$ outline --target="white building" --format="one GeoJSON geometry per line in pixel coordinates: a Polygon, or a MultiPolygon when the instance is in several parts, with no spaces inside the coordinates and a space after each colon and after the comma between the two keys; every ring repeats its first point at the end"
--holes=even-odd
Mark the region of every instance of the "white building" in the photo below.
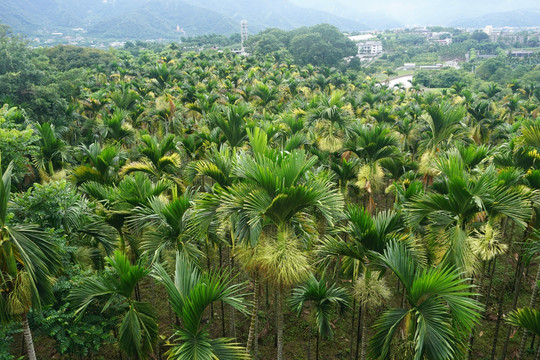
{"type": "Polygon", "coordinates": [[[445,38],[447,39],[435,40],[436,43],[440,45],[447,46],[451,44],[452,44],[452,39],[450,38],[445,38]]]}
{"type": "Polygon", "coordinates": [[[381,41],[363,41],[365,42],[361,42],[357,43],[358,49],[358,55],[368,55],[373,56],[381,54],[383,50],[382,43],[381,41]]]}
{"type": "Polygon", "coordinates": [[[369,34],[365,34],[350,36],[347,37],[352,41],[356,43],[364,41],[367,41],[375,37],[375,35],[371,34],[367,33],[369,34]]]}

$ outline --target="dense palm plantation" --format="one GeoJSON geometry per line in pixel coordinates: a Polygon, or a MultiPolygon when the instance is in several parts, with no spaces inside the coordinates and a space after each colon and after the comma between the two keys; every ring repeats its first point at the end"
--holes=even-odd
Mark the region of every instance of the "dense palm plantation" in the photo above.
{"type": "MultiPolygon", "coordinates": [[[[471,359],[534,358],[540,355],[537,303],[538,284],[537,219],[540,196],[540,92],[527,93],[520,85],[504,89],[485,84],[436,92],[388,87],[350,71],[297,65],[268,58],[241,57],[228,52],[181,53],[169,46],[160,53],[145,51],[136,56],[124,51],[117,52],[115,66],[87,71],[77,96],[66,107],[66,120],[38,121],[15,104],[5,105],[0,113],[1,131],[32,131],[29,146],[17,156],[10,152],[3,155],[0,188],[0,320],[14,329],[24,328],[25,352],[31,358],[50,358],[52,353],[63,358],[192,359],[471,359]]],[[[16,343],[9,350],[17,356],[22,350],[16,343]]]]}

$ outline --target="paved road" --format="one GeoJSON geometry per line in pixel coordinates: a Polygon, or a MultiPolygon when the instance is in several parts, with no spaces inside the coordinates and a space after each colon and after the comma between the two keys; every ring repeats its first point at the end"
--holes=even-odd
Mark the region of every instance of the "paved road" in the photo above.
{"type": "Polygon", "coordinates": [[[389,87],[392,87],[400,83],[406,88],[408,88],[412,87],[412,85],[410,81],[412,81],[413,77],[413,75],[406,75],[391,79],[389,82],[389,87]]]}

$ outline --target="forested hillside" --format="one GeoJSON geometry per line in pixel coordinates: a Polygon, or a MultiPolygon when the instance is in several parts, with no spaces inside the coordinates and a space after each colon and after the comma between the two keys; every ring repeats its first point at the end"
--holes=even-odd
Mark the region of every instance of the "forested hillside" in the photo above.
{"type": "Polygon", "coordinates": [[[18,33],[43,40],[56,36],[83,37],[87,39],[103,39],[120,41],[133,40],[178,40],[182,37],[213,33],[228,35],[239,31],[241,20],[248,20],[251,33],[256,33],[266,28],[277,27],[288,30],[303,26],[312,26],[323,22],[332,24],[344,30],[355,31],[368,29],[361,21],[357,21],[315,10],[297,6],[287,0],[257,2],[242,0],[210,1],[172,0],[91,0],[87,1],[71,0],[28,0],[24,1],[12,0],[3,0],[0,4],[0,21],[10,26],[18,33]]]}
{"type": "MultiPolygon", "coordinates": [[[[276,48],[241,57],[228,50],[185,51],[177,44],[127,47],[105,51],[74,46],[32,49],[5,27],[0,27],[0,359],[63,359],[503,359],[535,359],[540,355],[540,316],[537,303],[540,274],[538,225],[540,164],[540,84],[504,76],[493,78],[465,69],[458,80],[434,90],[421,85],[388,87],[390,75],[367,77],[368,67],[342,58],[352,49],[345,36],[335,37],[332,61],[323,62],[319,48],[299,48],[307,36],[321,40],[333,33],[331,26],[322,25],[287,34],[271,30],[251,43],[255,47],[269,33],[282,44],[276,48]]],[[[534,57],[523,60],[500,56],[496,60],[512,75],[538,72],[534,57]]]]}

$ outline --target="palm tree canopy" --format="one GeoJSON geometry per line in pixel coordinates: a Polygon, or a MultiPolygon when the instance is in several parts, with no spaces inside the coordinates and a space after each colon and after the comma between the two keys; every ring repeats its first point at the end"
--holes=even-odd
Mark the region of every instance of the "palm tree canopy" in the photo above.
{"type": "Polygon", "coordinates": [[[494,166],[490,165],[480,171],[468,171],[461,155],[458,151],[451,151],[440,156],[436,161],[436,168],[440,173],[432,187],[433,191],[414,196],[409,203],[404,206],[407,211],[407,223],[411,228],[415,228],[426,220],[430,236],[434,239],[436,244],[444,249],[443,261],[448,265],[453,265],[465,271],[470,271],[474,259],[467,240],[474,227],[478,225],[480,219],[497,219],[502,216],[506,216],[521,226],[525,226],[525,222],[531,217],[531,208],[527,200],[526,194],[518,188],[501,185],[494,166]]]}
{"type": "Polygon", "coordinates": [[[32,224],[13,224],[8,216],[8,203],[10,199],[11,182],[13,163],[10,163],[2,175],[0,185],[0,322],[5,323],[28,312],[30,308],[39,309],[41,305],[53,299],[51,277],[61,268],[60,251],[55,243],[50,239],[50,235],[42,231],[32,224]]]}
{"type": "Polygon", "coordinates": [[[316,162],[316,158],[308,156],[304,150],[295,150],[288,152],[274,150],[264,153],[257,153],[253,155],[243,152],[237,156],[233,173],[241,182],[234,184],[222,193],[223,206],[219,211],[226,216],[237,215],[236,234],[240,240],[247,240],[256,241],[263,227],[270,223],[279,227],[289,223],[293,220],[305,223],[309,217],[305,212],[310,209],[314,209],[321,213],[330,225],[339,217],[343,204],[343,197],[328,179],[314,176],[311,169],[316,162]]]}
{"type": "Polygon", "coordinates": [[[192,264],[177,253],[176,260],[174,278],[170,277],[161,264],[154,264],[153,269],[153,276],[165,286],[171,306],[183,324],[173,333],[177,343],[173,344],[168,353],[170,359],[185,360],[199,359],[203,360],[226,359],[249,359],[249,356],[240,345],[227,338],[212,339],[209,334],[208,328],[203,322],[203,317],[206,309],[215,301],[222,301],[242,313],[246,314],[249,303],[245,299],[246,283],[233,284],[233,279],[229,279],[225,271],[220,272],[214,271],[201,274],[192,264]]]}
{"type": "Polygon", "coordinates": [[[530,331],[537,336],[540,336],[540,311],[528,307],[524,307],[513,311],[508,314],[507,321],[510,325],[520,327],[526,329],[530,331]]]}
{"type": "Polygon", "coordinates": [[[114,303],[120,303],[127,307],[126,313],[122,316],[118,334],[120,348],[131,356],[136,356],[145,360],[153,350],[153,344],[158,336],[158,329],[155,319],[156,315],[153,307],[148,303],[133,300],[132,297],[137,283],[147,276],[151,272],[139,263],[134,265],[130,263],[128,256],[119,251],[115,251],[114,256],[105,258],[110,270],[105,272],[100,277],[85,279],[82,284],[72,290],[68,298],[76,308],[80,320],[88,306],[103,296],[106,300],[103,310],[105,310],[114,303]]]}
{"type": "Polygon", "coordinates": [[[382,254],[374,253],[374,267],[380,271],[390,270],[396,275],[405,288],[408,308],[395,308],[385,311],[373,326],[376,332],[370,343],[371,355],[375,358],[384,359],[390,352],[390,346],[400,327],[404,330],[406,338],[414,343],[414,360],[425,358],[430,359],[455,359],[464,347],[466,339],[463,335],[468,333],[478,321],[480,317],[481,304],[473,298],[475,294],[470,291],[469,279],[464,278],[460,272],[448,267],[429,267],[422,266],[414,252],[406,244],[399,241],[393,241],[382,254]]]}
{"type": "Polygon", "coordinates": [[[336,307],[340,314],[344,313],[349,306],[350,300],[350,296],[344,288],[339,287],[334,284],[328,287],[326,281],[322,278],[318,281],[312,272],[305,283],[297,288],[293,289],[291,297],[289,299],[289,304],[293,311],[300,315],[305,303],[312,302],[315,306],[315,313],[316,321],[319,333],[322,337],[331,338],[333,333],[330,323],[330,319],[332,308],[336,307]]]}

